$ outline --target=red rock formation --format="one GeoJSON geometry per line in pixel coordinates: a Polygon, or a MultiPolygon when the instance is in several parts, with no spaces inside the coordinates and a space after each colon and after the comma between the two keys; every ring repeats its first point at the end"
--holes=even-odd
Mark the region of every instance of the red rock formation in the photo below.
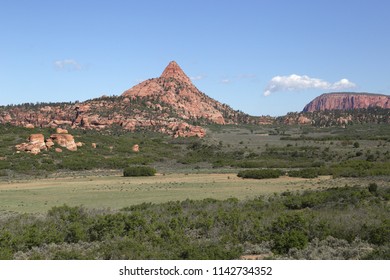
{"type": "Polygon", "coordinates": [[[25,127],[25,128],[34,129],[35,128],[34,125],[30,124],[26,124],[25,127]]]}
{"type": "Polygon", "coordinates": [[[362,109],[372,107],[390,108],[390,96],[386,95],[377,94],[361,93],[329,93],[327,94],[323,94],[312,101],[304,107],[303,112],[309,112],[329,110],[343,110],[362,109]]]}
{"type": "Polygon", "coordinates": [[[68,134],[68,130],[64,129],[58,127],[56,130],[56,133],[59,134],[68,134]]]}
{"type": "Polygon", "coordinates": [[[159,78],[150,79],[143,82],[124,92],[122,96],[131,100],[137,97],[141,97],[152,96],[164,103],[169,104],[175,109],[181,119],[193,119],[204,118],[209,120],[214,123],[221,124],[225,124],[226,122],[222,114],[221,109],[224,105],[207,96],[198,90],[192,83],[188,76],[183,71],[176,62],[172,61],[165,69],[159,78]]]}
{"type": "Polygon", "coordinates": [[[15,146],[15,148],[19,151],[23,151],[34,154],[38,154],[42,151],[40,150],[47,150],[47,147],[45,143],[44,135],[42,134],[31,134],[29,138],[27,143],[23,143],[15,146]]]}
{"type": "Polygon", "coordinates": [[[53,141],[62,147],[64,147],[71,151],[77,151],[77,146],[72,135],[68,134],[54,134],[49,137],[53,140],[53,141]]]}

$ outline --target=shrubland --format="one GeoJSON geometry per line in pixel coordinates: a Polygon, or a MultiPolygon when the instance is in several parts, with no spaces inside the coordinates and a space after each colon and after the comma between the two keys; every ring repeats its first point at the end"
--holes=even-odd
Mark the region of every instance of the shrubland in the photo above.
{"type": "Polygon", "coordinates": [[[127,207],[117,211],[87,209],[81,206],[72,207],[65,205],[51,208],[45,215],[24,214],[1,219],[0,224],[0,259],[236,259],[245,254],[266,254],[269,258],[318,259],[364,259],[387,258],[390,253],[390,217],[389,199],[390,189],[386,187],[378,187],[373,193],[368,186],[346,186],[318,191],[291,192],[239,201],[234,198],[224,200],[206,199],[198,201],[190,200],[176,201],[160,204],[145,203],[127,207]]]}

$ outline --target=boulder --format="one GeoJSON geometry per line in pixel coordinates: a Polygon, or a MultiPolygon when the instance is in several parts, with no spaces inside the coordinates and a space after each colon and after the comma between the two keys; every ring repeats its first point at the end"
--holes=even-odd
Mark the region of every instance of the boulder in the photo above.
{"type": "Polygon", "coordinates": [[[133,144],[132,151],[135,152],[139,152],[139,146],[140,145],[136,144],[134,146],[133,144]]]}
{"type": "Polygon", "coordinates": [[[50,138],[46,140],[46,147],[49,149],[53,146],[55,145],[51,138],[50,138]]]}
{"type": "Polygon", "coordinates": [[[53,141],[62,147],[66,148],[71,151],[77,151],[77,146],[74,140],[74,137],[70,134],[54,134],[49,137],[53,140],[53,141]]]}
{"type": "Polygon", "coordinates": [[[68,130],[64,129],[58,127],[56,130],[56,133],[59,134],[68,134],[68,130]]]}
{"type": "Polygon", "coordinates": [[[41,151],[42,150],[47,150],[47,148],[43,134],[31,134],[28,139],[28,142],[17,145],[14,147],[19,151],[25,151],[37,155],[35,154],[39,154],[41,151]]]}

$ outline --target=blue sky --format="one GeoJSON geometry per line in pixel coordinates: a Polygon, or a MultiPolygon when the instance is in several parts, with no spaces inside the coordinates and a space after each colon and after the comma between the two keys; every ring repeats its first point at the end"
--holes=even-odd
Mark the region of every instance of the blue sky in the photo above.
{"type": "Polygon", "coordinates": [[[118,95],[143,80],[159,76],[170,61],[175,60],[192,80],[197,87],[208,95],[237,109],[253,115],[282,115],[292,111],[299,111],[315,97],[325,92],[338,91],[358,91],[390,94],[390,1],[366,0],[280,1],[276,0],[184,1],[169,0],[161,1],[124,1],[117,0],[95,1],[42,1],[0,0],[0,105],[34,102],[81,101],[105,95],[118,95]]]}

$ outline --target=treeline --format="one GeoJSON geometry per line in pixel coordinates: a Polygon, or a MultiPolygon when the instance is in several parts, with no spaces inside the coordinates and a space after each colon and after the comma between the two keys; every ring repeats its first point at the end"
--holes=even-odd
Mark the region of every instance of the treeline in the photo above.
{"type": "Polygon", "coordinates": [[[119,211],[90,210],[79,206],[71,207],[66,205],[52,208],[45,216],[27,214],[2,218],[0,222],[0,259],[236,259],[245,254],[261,254],[273,258],[344,259],[390,259],[390,218],[389,208],[390,188],[366,186],[334,188],[321,191],[306,191],[302,193],[287,192],[269,197],[258,197],[250,200],[240,201],[233,198],[222,201],[213,199],[176,201],[157,205],[145,203],[127,207],[119,211]]]}

